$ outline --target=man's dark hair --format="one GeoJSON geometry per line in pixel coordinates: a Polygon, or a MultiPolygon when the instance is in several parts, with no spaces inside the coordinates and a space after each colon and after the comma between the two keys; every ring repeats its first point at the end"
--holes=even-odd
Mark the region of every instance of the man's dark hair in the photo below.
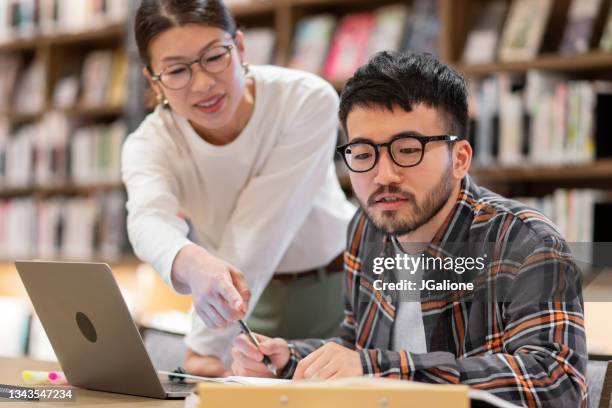
{"type": "Polygon", "coordinates": [[[438,109],[446,120],[448,133],[465,139],[468,131],[467,85],[463,77],[452,68],[440,62],[429,54],[412,54],[383,51],[372,56],[366,64],[360,67],[348,81],[341,94],[339,117],[345,131],[348,114],[356,107],[393,109],[398,106],[408,112],[412,111],[413,106],[421,103],[429,107],[438,109]]]}

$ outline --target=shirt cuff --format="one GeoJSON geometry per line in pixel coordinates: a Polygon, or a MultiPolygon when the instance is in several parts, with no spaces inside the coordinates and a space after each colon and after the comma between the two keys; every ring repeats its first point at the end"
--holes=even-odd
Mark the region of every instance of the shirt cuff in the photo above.
{"type": "Polygon", "coordinates": [[[409,352],[401,351],[400,352],[376,349],[362,349],[357,351],[359,352],[364,376],[375,377],[392,377],[400,379],[410,379],[411,371],[414,371],[414,364],[411,360],[411,356],[409,352]]]}
{"type": "Polygon", "coordinates": [[[193,242],[187,238],[181,238],[173,245],[167,251],[163,258],[159,260],[158,265],[154,265],[155,269],[159,272],[166,284],[167,284],[175,291],[179,293],[185,293],[185,288],[179,286],[172,278],[172,268],[176,257],[181,249],[187,245],[191,244],[193,242]]]}
{"type": "Polygon", "coordinates": [[[207,328],[195,311],[192,311],[192,327],[189,333],[185,336],[184,341],[187,346],[195,352],[201,355],[205,355],[217,357],[226,367],[231,367],[232,361],[231,351],[233,340],[240,332],[238,325],[231,325],[222,329],[218,329],[212,330],[207,328]]]}

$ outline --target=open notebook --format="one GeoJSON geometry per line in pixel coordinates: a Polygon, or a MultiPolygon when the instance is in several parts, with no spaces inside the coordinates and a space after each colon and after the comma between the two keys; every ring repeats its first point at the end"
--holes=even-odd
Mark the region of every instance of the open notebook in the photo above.
{"type": "Polygon", "coordinates": [[[157,370],[158,374],[164,376],[166,375],[170,377],[174,376],[176,377],[180,377],[197,382],[233,383],[248,385],[276,385],[293,382],[291,380],[271,378],[250,377],[238,376],[216,377],[206,377],[187,374],[179,374],[172,372],[157,370]]]}
{"type": "Polygon", "coordinates": [[[253,377],[233,376],[229,376],[225,377],[221,377],[213,378],[203,377],[197,381],[205,381],[223,383],[236,383],[246,385],[276,385],[280,384],[291,383],[291,380],[284,379],[266,378],[253,377]]]}

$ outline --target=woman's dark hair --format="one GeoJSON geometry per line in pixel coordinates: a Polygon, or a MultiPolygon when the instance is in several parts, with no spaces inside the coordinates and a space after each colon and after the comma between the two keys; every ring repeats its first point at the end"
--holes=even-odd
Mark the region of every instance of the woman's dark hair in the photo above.
{"type": "Polygon", "coordinates": [[[207,25],[219,28],[227,32],[234,38],[237,30],[234,17],[222,0],[142,0],[135,17],[135,37],[141,59],[150,71],[150,57],[148,53],[148,46],[154,37],[171,28],[191,24],[207,25]]]}
{"type": "Polygon", "coordinates": [[[464,139],[468,133],[468,92],[466,82],[460,74],[449,66],[442,63],[429,54],[414,54],[383,51],[372,56],[366,64],[357,69],[353,77],[349,79],[341,94],[339,117],[345,132],[348,114],[356,107],[393,109],[395,105],[410,113],[414,105],[421,104],[440,110],[446,118],[448,132],[464,139]]]}

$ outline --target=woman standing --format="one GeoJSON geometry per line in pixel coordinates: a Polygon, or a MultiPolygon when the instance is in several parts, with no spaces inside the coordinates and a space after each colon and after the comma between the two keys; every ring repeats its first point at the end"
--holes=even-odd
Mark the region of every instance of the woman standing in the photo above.
{"type": "Polygon", "coordinates": [[[247,315],[253,330],[273,336],[294,337],[324,337],[334,333],[342,319],[341,292],[341,260],[347,225],[354,211],[339,186],[332,160],[336,138],[338,97],[332,86],[312,74],[270,66],[247,66],[242,32],[238,31],[233,17],[221,0],[143,0],[136,16],[135,31],[146,78],[157,97],[158,106],[128,138],[123,149],[122,176],[128,192],[128,234],[137,256],[151,264],[177,292],[193,295],[195,311],[192,330],[185,339],[188,346],[186,370],[203,375],[222,375],[228,372],[231,342],[239,328],[230,322],[247,315]]]}

